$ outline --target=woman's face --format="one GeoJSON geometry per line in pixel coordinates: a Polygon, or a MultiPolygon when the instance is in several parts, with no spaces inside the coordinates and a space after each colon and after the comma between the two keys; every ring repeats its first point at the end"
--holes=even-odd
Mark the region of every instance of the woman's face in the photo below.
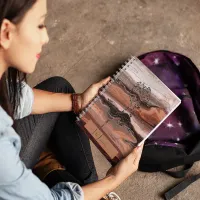
{"type": "Polygon", "coordinates": [[[45,18],[46,13],[47,15],[47,4],[46,0],[37,0],[33,6],[25,15],[23,19],[20,23],[16,25],[12,24],[10,29],[10,37],[2,41],[7,42],[3,49],[4,53],[4,57],[8,66],[14,66],[20,71],[26,73],[32,73],[35,69],[36,64],[40,56],[41,51],[44,44],[48,43],[49,40],[46,28],[44,24],[45,18]]]}

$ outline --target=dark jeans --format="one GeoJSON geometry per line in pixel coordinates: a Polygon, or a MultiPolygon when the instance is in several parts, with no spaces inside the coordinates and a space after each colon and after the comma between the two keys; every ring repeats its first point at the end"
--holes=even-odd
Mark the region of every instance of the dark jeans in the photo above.
{"type": "MultiPolygon", "coordinates": [[[[75,120],[76,116],[73,112],[63,112],[61,113],[50,113],[39,115],[31,115],[24,118],[15,121],[16,129],[17,133],[20,135],[22,142],[22,148],[20,153],[20,157],[27,167],[31,169],[37,162],[41,153],[46,147],[49,142],[53,144],[54,152],[58,158],[62,165],[65,165],[66,171],[53,172],[49,174],[45,180],[48,186],[52,186],[59,182],[68,181],[72,182],[76,182],[83,185],[96,181],[98,179],[93,159],[90,145],[89,141],[87,137],[81,129],[75,124],[75,120]]],[[[61,77],[52,77],[38,84],[35,88],[48,91],[60,93],[73,93],[74,90],[68,81],[61,77]]]]}

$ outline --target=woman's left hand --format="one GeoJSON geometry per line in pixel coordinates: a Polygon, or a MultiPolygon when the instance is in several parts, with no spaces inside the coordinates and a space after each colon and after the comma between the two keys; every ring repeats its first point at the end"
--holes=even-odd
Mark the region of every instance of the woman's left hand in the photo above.
{"type": "Polygon", "coordinates": [[[88,88],[81,94],[81,110],[85,107],[86,107],[87,104],[97,95],[100,88],[109,82],[111,78],[109,77],[106,78],[97,83],[93,84],[88,88]]]}

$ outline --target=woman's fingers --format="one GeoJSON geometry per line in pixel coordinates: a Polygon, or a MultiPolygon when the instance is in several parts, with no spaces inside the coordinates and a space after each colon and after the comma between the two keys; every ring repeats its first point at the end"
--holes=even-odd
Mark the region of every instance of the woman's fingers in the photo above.
{"type": "Polygon", "coordinates": [[[136,149],[136,153],[135,157],[136,155],[134,163],[137,167],[139,165],[139,161],[140,161],[143,149],[144,145],[144,143],[142,144],[138,147],[136,149]]]}
{"type": "Polygon", "coordinates": [[[135,148],[129,155],[131,158],[133,162],[133,164],[137,166],[139,163],[141,157],[144,144],[141,144],[141,145],[135,148]]]}
{"type": "Polygon", "coordinates": [[[108,77],[104,79],[97,83],[99,89],[100,88],[102,87],[110,81],[111,77],[108,77]]]}

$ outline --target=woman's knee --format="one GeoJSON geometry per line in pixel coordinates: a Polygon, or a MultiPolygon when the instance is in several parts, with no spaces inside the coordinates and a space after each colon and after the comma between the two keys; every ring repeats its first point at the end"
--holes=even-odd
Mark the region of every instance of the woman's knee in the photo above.
{"type": "MultiPolygon", "coordinates": [[[[58,76],[54,76],[52,77],[51,77],[42,82],[41,85],[42,87],[46,87],[44,88],[43,89],[47,88],[45,89],[49,89],[48,88],[54,92],[58,92],[69,93],[73,93],[75,92],[73,87],[72,86],[64,77],[58,76]]],[[[40,84],[37,86],[40,87],[40,84]]]]}
{"type": "Polygon", "coordinates": [[[51,81],[55,84],[61,86],[65,86],[70,88],[74,90],[74,89],[70,83],[63,77],[59,76],[54,76],[50,78],[49,77],[50,81],[51,81]]]}

